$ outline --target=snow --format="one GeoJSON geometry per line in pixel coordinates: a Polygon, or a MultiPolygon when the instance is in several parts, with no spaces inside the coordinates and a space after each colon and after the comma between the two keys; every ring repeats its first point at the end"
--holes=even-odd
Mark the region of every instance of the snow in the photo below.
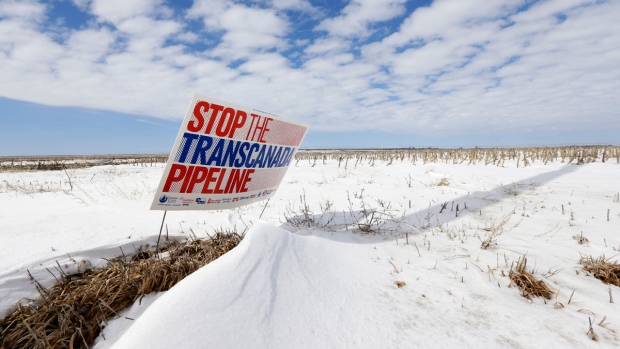
{"type": "MultiPolygon", "coordinates": [[[[571,165],[553,162],[517,168],[515,162],[506,162],[504,166],[409,162],[349,164],[346,170],[334,160],[314,165],[303,160],[289,170],[274,199],[227,211],[168,212],[166,220],[170,237],[204,236],[218,227],[246,231],[246,237],[237,248],[183,280],[168,292],[148,296],[107,324],[95,348],[235,347],[479,347],[540,348],[552,345],[564,348],[620,346],[619,287],[606,285],[581,270],[580,256],[614,256],[620,249],[620,205],[613,197],[620,192],[620,166],[614,162],[571,165]],[[511,264],[526,254],[535,276],[544,281],[556,292],[550,301],[524,299],[507,277],[511,264]],[[488,249],[481,249],[481,240],[494,229],[503,232],[488,249]],[[600,339],[595,345],[587,335],[589,318],[595,321],[594,330],[600,339]],[[309,217],[312,224],[296,227],[285,221],[296,222],[309,217]],[[369,233],[361,233],[356,227],[368,227],[369,233]],[[576,235],[589,239],[580,245],[576,235]],[[617,302],[610,304],[610,290],[617,302]]],[[[64,171],[0,173],[0,296],[0,316],[5,316],[19,299],[37,297],[26,270],[45,285],[52,285],[55,262],[67,270],[104,265],[106,259],[156,241],[163,212],[147,210],[163,169],[163,164],[151,167],[112,165],[70,171],[72,191],[64,171]]]]}

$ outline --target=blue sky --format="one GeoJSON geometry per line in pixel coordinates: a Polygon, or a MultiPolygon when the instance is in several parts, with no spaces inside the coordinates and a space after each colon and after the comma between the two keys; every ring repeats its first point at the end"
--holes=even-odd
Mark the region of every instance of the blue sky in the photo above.
{"type": "Polygon", "coordinates": [[[310,148],[356,147],[422,147],[527,146],[574,144],[620,144],[620,24],[620,1],[572,0],[444,0],[426,1],[384,0],[262,0],[248,1],[202,0],[165,1],[149,0],[0,0],[0,156],[19,155],[138,153],[168,153],[193,92],[310,123],[311,131],[302,146],[310,148]]]}

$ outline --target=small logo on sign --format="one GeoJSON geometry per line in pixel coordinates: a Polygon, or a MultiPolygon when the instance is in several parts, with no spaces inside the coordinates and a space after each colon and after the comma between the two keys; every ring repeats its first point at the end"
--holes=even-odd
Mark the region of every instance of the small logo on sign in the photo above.
{"type": "Polygon", "coordinates": [[[162,203],[166,203],[164,202],[168,201],[168,196],[164,195],[163,195],[159,198],[159,202],[162,203]]]}
{"type": "Polygon", "coordinates": [[[207,201],[203,198],[196,198],[196,203],[199,204],[205,204],[206,202],[207,201]]]}

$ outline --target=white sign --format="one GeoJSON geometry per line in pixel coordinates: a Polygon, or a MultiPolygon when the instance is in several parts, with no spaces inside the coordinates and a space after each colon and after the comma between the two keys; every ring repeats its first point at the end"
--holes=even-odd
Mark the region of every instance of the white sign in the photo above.
{"type": "Polygon", "coordinates": [[[267,113],[198,95],[194,95],[178,134],[150,210],[215,210],[233,208],[269,198],[273,196],[278,187],[307,131],[308,126],[278,117],[267,113]]]}

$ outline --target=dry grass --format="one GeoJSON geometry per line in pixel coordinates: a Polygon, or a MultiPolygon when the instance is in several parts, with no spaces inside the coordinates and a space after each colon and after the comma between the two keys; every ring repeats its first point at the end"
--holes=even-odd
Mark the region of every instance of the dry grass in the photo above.
{"type": "Polygon", "coordinates": [[[116,165],[127,164],[139,166],[151,166],[156,163],[166,163],[168,156],[167,154],[129,154],[125,155],[101,155],[79,156],[36,156],[14,157],[0,157],[0,172],[31,171],[59,171],[67,169],[78,169],[104,165],[116,165]]]}
{"type": "Polygon", "coordinates": [[[438,181],[436,185],[439,186],[449,186],[450,183],[449,180],[446,177],[442,178],[442,179],[438,181]]]}
{"type": "Polygon", "coordinates": [[[544,281],[536,279],[531,273],[526,270],[527,259],[524,255],[517,263],[516,267],[511,268],[509,275],[511,282],[510,286],[515,285],[522,291],[523,298],[531,299],[534,297],[542,297],[550,300],[553,293],[544,281]]]}
{"type": "Polygon", "coordinates": [[[145,295],[168,290],[183,278],[229,251],[241,241],[242,237],[235,232],[218,232],[209,240],[194,239],[183,243],[172,243],[165,247],[158,256],[149,251],[142,251],[130,258],[124,256],[110,261],[105,269],[91,269],[76,275],[62,275],[58,283],[49,290],[36,282],[40,298],[32,301],[27,305],[18,305],[18,309],[0,322],[0,349],[19,348],[88,348],[101,331],[107,321],[145,295]]]}
{"type": "Polygon", "coordinates": [[[491,227],[482,229],[487,232],[485,235],[484,239],[478,237],[481,242],[481,249],[488,249],[492,245],[496,243],[497,237],[504,233],[504,227],[510,219],[516,212],[516,206],[513,210],[501,218],[499,222],[493,223],[491,227]]]}
{"type": "Polygon", "coordinates": [[[599,145],[597,146],[575,146],[520,148],[484,148],[462,149],[442,149],[432,148],[416,149],[412,148],[400,149],[312,150],[303,150],[295,154],[296,165],[299,161],[306,160],[314,167],[319,159],[323,165],[330,161],[337,161],[340,167],[347,168],[347,164],[352,163],[355,169],[359,164],[378,165],[381,161],[385,165],[391,165],[394,161],[401,162],[407,161],[414,163],[421,160],[424,164],[433,163],[445,163],[475,165],[479,163],[486,165],[505,166],[505,161],[517,161],[516,167],[527,167],[538,161],[545,165],[551,162],[558,161],[569,164],[573,163],[584,164],[598,161],[605,162],[613,160],[620,164],[620,146],[599,145]]]}
{"type": "Polygon", "coordinates": [[[582,264],[584,270],[590,273],[595,277],[601,280],[606,284],[612,284],[620,287],[620,264],[617,262],[610,262],[611,258],[607,259],[603,255],[598,258],[588,257],[582,257],[579,264],[582,264]]]}

